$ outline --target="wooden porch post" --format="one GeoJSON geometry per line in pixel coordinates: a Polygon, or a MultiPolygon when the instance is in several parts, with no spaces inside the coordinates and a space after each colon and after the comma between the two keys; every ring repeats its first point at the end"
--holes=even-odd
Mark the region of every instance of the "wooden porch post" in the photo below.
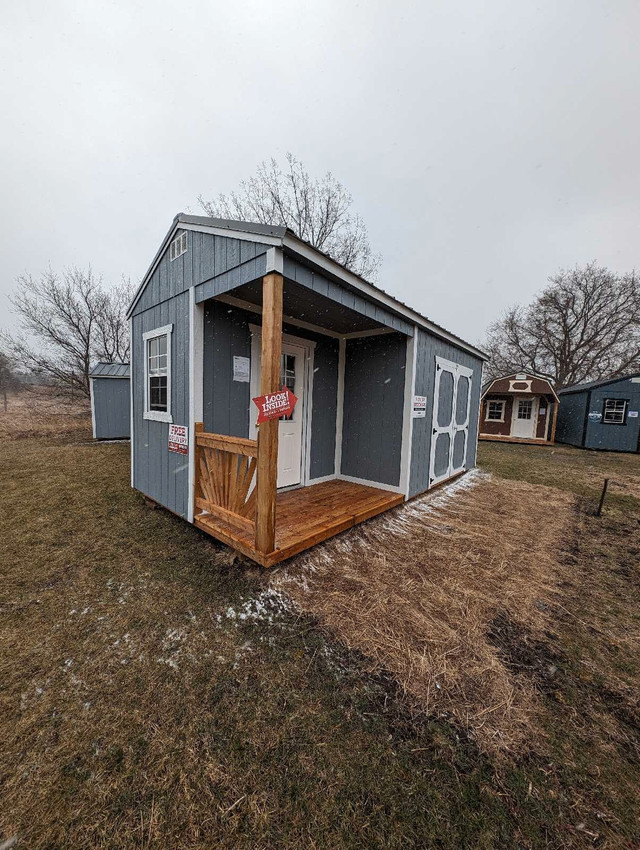
{"type": "Polygon", "coordinates": [[[557,419],[559,406],[559,402],[556,401],[554,404],[554,408],[552,424],[550,442],[553,443],[555,442],[556,429],[557,425],[557,419]]]}
{"type": "MultiPolygon", "coordinates": [[[[272,419],[259,425],[257,456],[257,482],[256,531],[255,544],[258,552],[267,554],[275,550],[275,520],[276,510],[279,419],[272,419]]],[[[283,297],[283,279],[281,274],[271,273],[263,278],[262,342],[261,355],[261,395],[280,391],[281,366],[283,297]]]]}

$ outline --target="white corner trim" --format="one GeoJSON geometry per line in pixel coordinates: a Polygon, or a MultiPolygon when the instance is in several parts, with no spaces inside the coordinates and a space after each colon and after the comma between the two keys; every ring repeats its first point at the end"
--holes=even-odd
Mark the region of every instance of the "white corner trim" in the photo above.
{"type": "Polygon", "coordinates": [[[203,342],[204,306],[195,303],[195,290],[193,286],[189,291],[189,418],[188,492],[188,507],[187,520],[193,524],[195,509],[195,487],[196,441],[195,423],[203,421],[203,342]]]}
{"type": "Polygon", "coordinates": [[[336,475],[334,474],[330,474],[323,476],[308,480],[308,486],[312,486],[317,484],[324,483],[331,481],[337,480],[336,475]]]}
{"type": "Polygon", "coordinates": [[[130,381],[129,385],[130,407],[130,484],[133,489],[134,486],[135,437],[134,422],[134,395],[133,391],[134,381],[134,359],[133,354],[134,350],[133,329],[133,319],[131,316],[128,321],[129,331],[129,363],[130,381]]]}
{"type": "Polygon", "coordinates": [[[291,234],[287,233],[284,237],[283,243],[286,248],[341,280],[346,282],[364,294],[403,317],[412,324],[417,324],[437,337],[448,341],[457,348],[465,351],[482,360],[488,359],[486,354],[468,343],[458,338],[384,292],[348,270],[291,234]]]}
{"type": "Polygon", "coordinates": [[[340,476],[342,456],[342,438],[343,426],[344,404],[344,387],[345,373],[346,351],[346,340],[342,337],[339,341],[339,351],[338,370],[337,393],[336,424],[334,469],[336,478],[340,476]]]}
{"type": "Polygon", "coordinates": [[[405,494],[400,486],[386,484],[343,474],[336,475],[337,479],[370,487],[400,494],[405,494]]]}
{"type": "Polygon", "coordinates": [[[403,425],[401,447],[401,467],[400,486],[405,498],[409,498],[409,490],[410,486],[413,426],[413,396],[415,391],[417,348],[417,327],[414,326],[414,335],[406,338],[406,352],[403,425]]]}
{"type": "Polygon", "coordinates": [[[96,422],[95,411],[94,388],[93,384],[94,378],[89,378],[90,392],[91,413],[92,419],[92,435],[93,439],[96,439],[96,422]]]}
{"type": "Polygon", "coordinates": [[[284,272],[284,261],[282,247],[270,247],[266,253],[266,265],[265,274],[273,272],[283,274],[284,272]]]}

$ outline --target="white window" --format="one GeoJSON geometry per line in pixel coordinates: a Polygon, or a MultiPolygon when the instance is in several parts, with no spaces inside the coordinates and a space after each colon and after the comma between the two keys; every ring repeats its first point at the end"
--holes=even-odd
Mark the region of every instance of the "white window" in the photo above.
{"type": "Polygon", "coordinates": [[[187,251],[187,232],[183,231],[170,243],[170,260],[173,261],[187,251]]]}
{"type": "Polygon", "coordinates": [[[172,325],[168,325],[143,334],[144,346],[145,385],[144,402],[144,419],[173,423],[171,408],[171,345],[172,325]]]}
{"type": "Polygon", "coordinates": [[[533,399],[521,399],[518,403],[517,418],[521,420],[531,420],[532,416],[533,406],[533,399]]]}
{"type": "Polygon", "coordinates": [[[603,423],[614,424],[625,424],[626,416],[627,400],[621,399],[605,399],[604,404],[603,423]]]}
{"type": "Polygon", "coordinates": [[[486,421],[497,421],[504,422],[505,404],[505,400],[491,400],[487,402],[486,415],[486,421]]]}

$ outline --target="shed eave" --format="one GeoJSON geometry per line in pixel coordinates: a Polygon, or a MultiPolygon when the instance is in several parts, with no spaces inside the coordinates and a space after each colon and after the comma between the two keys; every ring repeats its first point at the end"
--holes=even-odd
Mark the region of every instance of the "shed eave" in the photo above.
{"type": "Polygon", "coordinates": [[[489,357],[485,352],[456,336],[383,291],[298,237],[286,227],[260,225],[212,219],[209,224],[206,217],[189,216],[182,213],[176,215],[172,224],[134,296],[126,315],[130,318],[150,278],[161,259],[177,229],[198,231],[250,241],[259,241],[272,247],[282,248],[347,284],[398,315],[439,338],[446,341],[483,361],[488,361],[489,357]],[[242,229],[243,223],[247,229],[242,229]]]}

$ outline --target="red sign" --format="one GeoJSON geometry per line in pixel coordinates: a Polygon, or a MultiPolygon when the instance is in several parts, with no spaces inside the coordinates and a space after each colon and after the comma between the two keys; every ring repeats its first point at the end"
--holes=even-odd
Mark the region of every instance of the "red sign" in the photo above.
{"type": "Polygon", "coordinates": [[[182,454],[187,455],[189,451],[188,426],[182,426],[170,424],[169,428],[168,443],[168,447],[169,451],[182,454]]]}
{"type": "Polygon", "coordinates": [[[287,388],[283,387],[281,391],[253,398],[253,401],[258,408],[259,413],[257,421],[257,424],[270,420],[279,418],[284,415],[290,415],[293,411],[298,398],[287,388]]]}

